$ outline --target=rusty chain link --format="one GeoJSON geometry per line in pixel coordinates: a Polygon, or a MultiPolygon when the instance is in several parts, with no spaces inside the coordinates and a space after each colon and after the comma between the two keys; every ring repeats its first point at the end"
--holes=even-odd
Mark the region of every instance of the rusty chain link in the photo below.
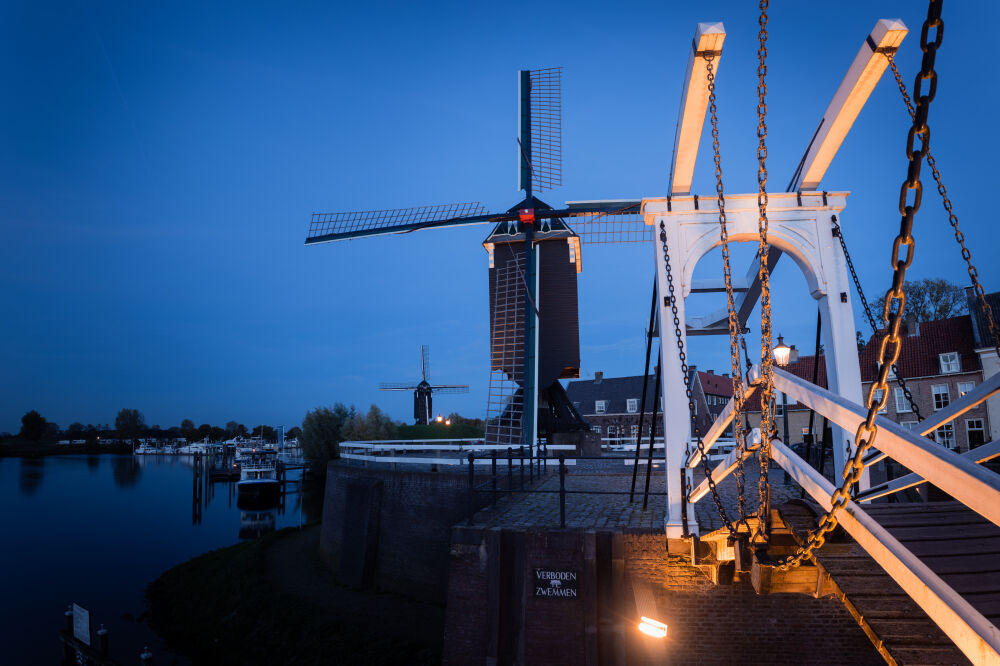
{"type": "Polygon", "coordinates": [[[855,453],[842,472],[843,482],[831,495],[831,508],[823,516],[804,544],[792,555],[775,564],[782,569],[792,568],[813,557],[813,551],[823,546],[827,534],[837,526],[836,513],[850,501],[850,489],[861,477],[865,468],[863,458],[874,443],[879,430],[875,422],[879,411],[888,399],[888,377],[891,367],[898,359],[903,343],[900,332],[906,301],[903,286],[906,272],[914,258],[915,246],[912,231],[915,216],[921,205],[922,185],[920,180],[921,166],[930,146],[929,109],[936,92],[937,76],[934,67],[937,49],[943,39],[943,22],[940,17],[942,0],[930,0],[927,15],[922,28],[920,42],[923,55],[921,70],[916,78],[914,88],[917,106],[906,140],[907,174],[901,186],[898,206],[901,217],[900,230],[893,244],[891,258],[893,269],[892,285],[885,295],[882,318],[887,324],[887,335],[880,343],[878,374],[868,391],[866,403],[868,407],[867,417],[858,427],[855,437],[856,444],[855,453]],[[921,95],[924,80],[930,82],[927,94],[921,95]],[[913,203],[907,203],[911,190],[913,194],[913,203]],[[903,259],[899,254],[905,247],[906,253],[903,259]],[[928,41],[933,28],[934,40],[928,41]],[[914,145],[919,135],[920,146],[914,145]]]}
{"type": "MultiPolygon", "coordinates": [[[[879,329],[864,292],[846,245],[842,230],[835,215],[831,215],[831,220],[833,227],[833,234],[839,239],[845,260],[861,302],[865,316],[874,334],[878,333],[879,329]]],[[[898,368],[898,364],[892,364],[892,372],[909,405],[911,410],[917,418],[919,423],[925,418],[921,413],[911,392],[898,368]]]]}
{"type": "MultiPolygon", "coordinates": [[[[709,467],[700,429],[697,425],[692,386],[692,379],[687,362],[687,358],[681,331],[681,325],[677,306],[675,289],[664,222],[660,220],[659,238],[661,242],[668,290],[669,295],[665,298],[669,299],[679,358],[683,375],[691,425],[704,469],[717,511],[727,530],[731,533],[736,533],[736,528],[729,518],[718,492],[709,467]]],[[[686,446],[685,461],[690,458],[689,446],[686,446]]],[[[682,491],[686,493],[686,497],[690,497],[690,490],[682,491]]]]}
{"type": "MultiPolygon", "coordinates": [[[[967,271],[986,321],[995,351],[1000,359],[1000,329],[997,325],[991,307],[987,301],[985,292],[978,278],[978,272],[971,260],[971,253],[965,244],[965,237],[959,226],[959,220],[953,210],[953,206],[936,164],[936,160],[928,149],[925,159],[932,172],[933,177],[936,183],[938,192],[942,199],[943,206],[948,215],[949,221],[954,231],[954,236],[961,250],[961,255],[967,266],[967,271]]],[[[915,115],[915,111],[903,80],[891,52],[883,53],[887,58],[903,100],[912,119],[915,115]]]]}
{"type": "Polygon", "coordinates": [[[730,259],[724,189],[722,177],[721,156],[717,112],[717,101],[714,68],[714,54],[709,53],[705,55],[709,97],[709,106],[716,184],[724,278],[726,288],[732,377],[732,387],[735,406],[733,425],[737,456],[735,473],[737,488],[739,517],[737,521],[737,527],[741,524],[750,529],[746,519],[745,477],[744,454],[747,450],[746,433],[743,422],[745,412],[744,399],[744,383],[741,369],[740,346],[746,347],[735,306],[730,259]]]}
{"type": "Polygon", "coordinates": [[[761,381],[760,388],[761,420],[760,424],[761,442],[759,457],[760,476],[758,480],[759,517],[756,535],[766,544],[768,537],[766,530],[768,511],[768,474],[770,458],[771,436],[775,428],[774,419],[774,388],[769,270],[768,261],[769,247],[767,237],[768,227],[767,208],[768,200],[766,159],[767,155],[766,94],[767,21],[768,0],[760,0],[759,6],[758,61],[757,111],[758,121],[757,135],[758,139],[757,157],[758,161],[758,189],[759,270],[758,275],[761,285],[761,329],[760,333],[761,355],[761,381]]]}

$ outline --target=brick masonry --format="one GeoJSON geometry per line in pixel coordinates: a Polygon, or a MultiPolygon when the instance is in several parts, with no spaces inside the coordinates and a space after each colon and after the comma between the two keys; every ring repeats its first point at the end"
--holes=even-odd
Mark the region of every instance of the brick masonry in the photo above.
{"type": "Polygon", "coordinates": [[[662,533],[571,530],[515,530],[456,527],[453,533],[448,594],[444,664],[649,664],[884,664],[872,644],[837,598],[784,594],[758,596],[746,580],[718,587],[682,557],[667,554],[662,533]],[[540,566],[580,571],[578,599],[534,598],[531,579],[535,568],[540,566]],[[651,592],[655,612],[646,601],[643,612],[653,612],[669,626],[669,636],[662,640],[648,638],[637,630],[639,611],[636,588],[651,592]]]}
{"type": "Polygon", "coordinates": [[[334,461],[328,465],[320,543],[321,555],[335,572],[344,571],[343,559],[357,557],[355,540],[368,539],[367,555],[367,578],[378,588],[438,603],[444,602],[448,572],[448,557],[451,526],[465,519],[469,512],[468,476],[458,473],[419,471],[400,471],[352,466],[342,462],[334,461]],[[380,484],[378,501],[373,503],[378,513],[360,522],[354,514],[360,509],[349,501],[349,496],[356,496],[358,484],[380,484]],[[355,533],[360,523],[365,534],[355,533]]]}

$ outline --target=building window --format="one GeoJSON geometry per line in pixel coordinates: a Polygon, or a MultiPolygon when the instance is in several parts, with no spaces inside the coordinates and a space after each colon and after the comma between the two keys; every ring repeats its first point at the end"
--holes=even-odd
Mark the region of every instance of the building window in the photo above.
{"type": "Polygon", "coordinates": [[[976,383],[972,381],[967,382],[959,382],[957,387],[961,398],[974,389],[976,383]]]}
{"type": "Polygon", "coordinates": [[[977,447],[985,443],[985,431],[983,419],[966,419],[968,441],[970,449],[977,447]]]}
{"type": "MultiPolygon", "coordinates": [[[[875,391],[875,398],[876,402],[881,402],[883,394],[883,391],[880,389],[875,391]]],[[[887,406],[888,402],[878,411],[883,414],[887,413],[887,406]]]]}
{"type": "Polygon", "coordinates": [[[627,400],[627,413],[636,413],[638,410],[638,398],[631,398],[627,400]]]}
{"type": "Polygon", "coordinates": [[[919,430],[918,426],[920,422],[916,421],[901,421],[900,425],[909,430],[915,432],[919,430]]]}
{"type": "Polygon", "coordinates": [[[573,404],[574,406],[578,411],[581,407],[581,403],[578,401],[574,401],[573,404]]]}
{"type": "Polygon", "coordinates": [[[595,414],[602,414],[606,413],[607,400],[599,400],[595,402],[595,414]]]}
{"type": "Polygon", "coordinates": [[[774,393],[774,397],[775,411],[774,409],[775,416],[780,417],[784,416],[783,403],[783,396],[782,392],[775,389],[774,393]]]}
{"type": "Polygon", "coordinates": [[[896,413],[907,413],[912,411],[908,401],[902,388],[897,387],[894,390],[896,413]]]}
{"type": "Polygon", "coordinates": [[[940,369],[942,374],[956,373],[960,371],[960,360],[957,352],[951,352],[939,355],[940,369]]]}
{"type": "Polygon", "coordinates": [[[949,390],[947,385],[934,385],[931,387],[935,411],[945,408],[950,404],[950,399],[949,390]]]}
{"type": "Polygon", "coordinates": [[[591,429],[593,433],[601,434],[602,430],[601,426],[597,425],[593,425],[591,429]]]}
{"type": "Polygon", "coordinates": [[[616,438],[618,433],[617,427],[613,425],[609,425],[607,428],[607,432],[608,438],[616,438]]]}
{"type": "Polygon", "coordinates": [[[955,440],[953,424],[951,423],[946,423],[935,431],[935,439],[937,443],[951,449],[955,449],[955,440]]]}
{"type": "Polygon", "coordinates": [[[634,424],[632,425],[631,426],[631,436],[634,442],[637,438],[638,432],[638,425],[634,424]]]}

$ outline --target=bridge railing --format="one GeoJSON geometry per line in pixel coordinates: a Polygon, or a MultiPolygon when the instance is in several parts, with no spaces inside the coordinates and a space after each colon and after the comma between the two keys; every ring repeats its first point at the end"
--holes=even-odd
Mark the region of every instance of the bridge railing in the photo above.
{"type": "MultiPolygon", "coordinates": [[[[911,431],[884,417],[877,418],[878,433],[875,442],[881,458],[890,457],[911,470],[910,474],[860,493],[836,514],[838,522],[929,616],[974,664],[1000,664],[1000,630],[867,513],[862,503],[928,480],[996,525],[1000,525],[1000,476],[976,464],[1000,456],[1000,442],[992,442],[961,455],[922,436],[975,406],[1000,390],[999,374],[951,405],[947,411],[922,424],[922,432],[911,431]]],[[[782,370],[775,369],[775,388],[853,434],[867,415],[866,408],[782,370]]],[[[771,440],[771,458],[825,510],[831,509],[834,485],[780,440],[771,440]]],[[[749,457],[760,440],[760,431],[753,431],[746,451],[733,451],[712,472],[714,481],[719,482],[735,469],[737,456],[749,457]]],[[[706,480],[691,492],[689,502],[698,502],[710,491],[706,480]]],[[[688,467],[700,463],[700,456],[691,455],[688,467]]]]}

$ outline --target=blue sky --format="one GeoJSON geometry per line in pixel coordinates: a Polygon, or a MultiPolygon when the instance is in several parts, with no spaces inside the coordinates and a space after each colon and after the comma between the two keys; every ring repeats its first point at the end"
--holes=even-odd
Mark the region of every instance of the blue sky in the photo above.
{"type": "MultiPolygon", "coordinates": [[[[476,227],[304,247],[310,212],[480,201],[493,210],[515,204],[516,70],[563,65],[564,186],[544,195],[547,202],[664,195],[683,71],[696,22],[723,20],[728,34],[717,85],[727,192],[755,191],[756,3],[440,3],[233,3],[13,2],[0,8],[0,121],[0,308],[0,430],[17,431],[21,414],[33,408],[58,424],[111,422],[120,407],[140,408],[150,424],[245,422],[296,425],[309,408],[340,401],[366,407],[374,401],[402,421],[412,418],[409,395],[377,392],[378,382],[416,379],[420,344],[431,346],[432,380],[473,385],[469,395],[441,397],[434,409],[483,416],[488,382],[487,261],[480,244],[489,229],[476,227]]],[[[911,30],[897,58],[909,86],[919,63],[918,37],[925,4],[898,1],[849,4],[773,3],[769,26],[769,168],[774,189],[782,191],[848,65],[877,19],[901,17],[911,30]]],[[[946,36],[938,59],[939,89],[931,112],[932,144],[988,290],[1000,289],[1000,269],[988,253],[997,239],[989,207],[990,167],[1000,139],[987,129],[997,104],[997,52],[981,28],[996,22],[1000,9],[994,3],[951,3],[945,9],[946,36]]],[[[841,222],[869,296],[886,289],[908,118],[889,77],[881,81],[823,181],[823,188],[852,191],[841,222]]],[[[585,247],[580,288],[582,373],[640,373],[652,267],[648,247],[585,247]]],[[[937,197],[929,187],[916,226],[915,278],[943,276],[964,285],[968,280],[937,197]]],[[[786,259],[774,271],[775,328],[801,347],[811,347],[816,310],[798,268],[786,259]]],[[[727,368],[726,338],[693,339],[690,356],[702,368],[727,368]]],[[[703,141],[693,190],[713,193],[709,143],[703,141]]],[[[713,254],[698,268],[706,276],[720,270],[713,254]]],[[[690,302],[690,314],[722,303],[690,302]]]]}

